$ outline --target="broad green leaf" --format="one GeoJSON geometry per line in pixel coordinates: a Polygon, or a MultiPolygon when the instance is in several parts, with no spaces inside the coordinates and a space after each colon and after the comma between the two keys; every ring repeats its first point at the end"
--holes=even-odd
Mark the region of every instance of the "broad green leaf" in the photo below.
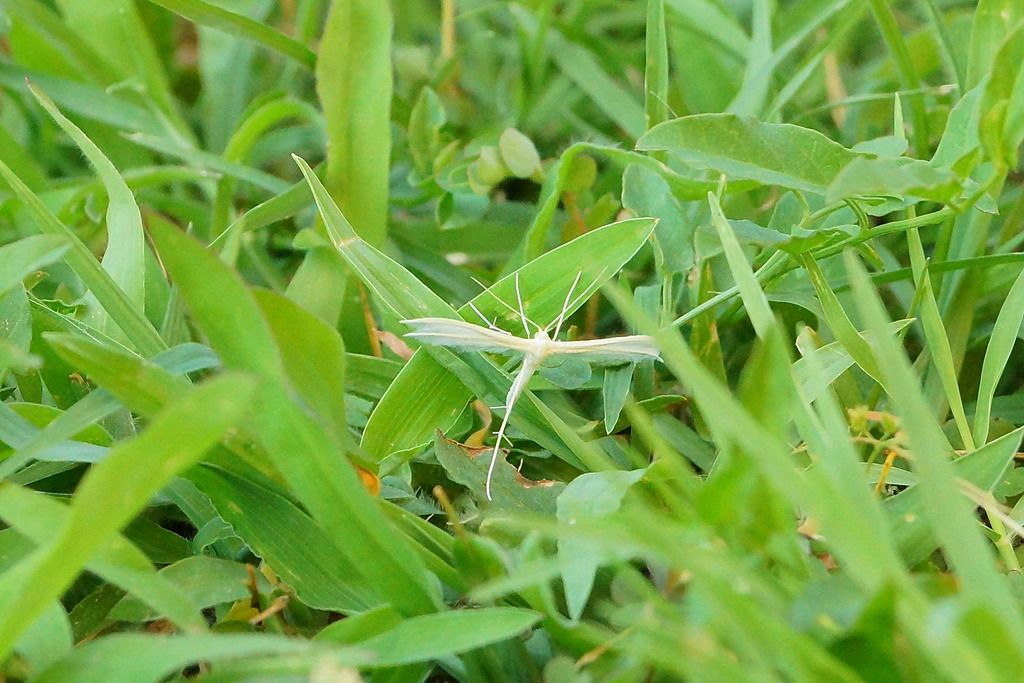
{"type": "Polygon", "coordinates": [[[694,266],[694,224],[685,215],[682,207],[672,194],[670,188],[661,175],[654,171],[636,164],[631,164],[625,168],[622,183],[622,205],[638,215],[654,217],[659,221],[654,234],[664,261],[664,269],[669,273],[686,273],[694,266]]]}
{"type": "Polygon", "coordinates": [[[499,139],[499,151],[504,164],[515,177],[528,178],[534,175],[540,168],[540,158],[533,141],[517,129],[507,128],[501,135],[499,139]]]}
{"type": "Polygon", "coordinates": [[[615,429],[628,396],[634,373],[634,365],[625,365],[605,369],[602,381],[603,418],[606,433],[611,434],[615,429]]]}
{"type": "Polygon", "coordinates": [[[1024,23],[1018,23],[996,52],[991,73],[986,83],[981,105],[981,115],[979,125],[979,136],[990,158],[1002,164],[1015,165],[1018,158],[1018,149],[1024,139],[1024,115],[1020,112],[1024,102],[1024,82],[1022,66],[1024,59],[1024,23]]]}
{"type": "Polygon", "coordinates": [[[919,160],[903,158],[871,158],[861,157],[853,160],[838,173],[827,189],[826,201],[833,202],[855,197],[894,196],[902,198],[911,197],[920,200],[924,199],[949,204],[958,198],[961,192],[961,182],[954,173],[919,160]]]}
{"type": "Polygon", "coordinates": [[[554,512],[556,499],[565,486],[559,482],[533,482],[522,477],[514,466],[500,458],[494,470],[490,486],[491,500],[487,501],[484,494],[488,470],[493,447],[471,448],[445,438],[442,433],[436,433],[434,441],[434,455],[452,481],[465,487],[475,499],[486,505],[489,514],[531,513],[549,515],[554,512]]]}
{"type": "Polygon", "coordinates": [[[668,150],[682,160],[699,168],[708,168],[726,175],[729,180],[752,180],[767,185],[773,185],[824,195],[838,173],[848,164],[860,156],[814,130],[790,124],[763,123],[752,118],[726,114],[700,114],[676,119],[660,124],[637,140],[636,149],[645,151],[668,150]]]}
{"type": "MultiPolygon", "coordinates": [[[[563,524],[571,526],[581,522],[592,522],[613,514],[618,510],[629,488],[644,477],[645,470],[586,473],[574,479],[559,494],[557,500],[557,519],[563,524]]],[[[602,549],[589,542],[587,538],[567,533],[558,539],[559,564],[569,617],[574,620],[579,619],[589,598],[597,569],[606,558],[602,549]]]]}
{"type": "Polygon", "coordinates": [[[428,86],[423,86],[410,114],[408,130],[409,149],[419,174],[426,177],[433,173],[434,154],[440,149],[440,130],[447,120],[444,105],[434,90],[428,86]]]}
{"type": "Polygon", "coordinates": [[[930,162],[939,167],[955,167],[980,147],[979,122],[982,112],[980,107],[984,93],[984,87],[976,87],[963,95],[950,112],[946,127],[930,162]]]}

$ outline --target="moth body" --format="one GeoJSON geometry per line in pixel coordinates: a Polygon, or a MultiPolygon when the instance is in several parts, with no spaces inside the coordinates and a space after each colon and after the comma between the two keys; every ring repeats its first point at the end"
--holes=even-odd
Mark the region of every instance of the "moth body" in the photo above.
{"type": "Polygon", "coordinates": [[[536,333],[530,336],[525,315],[521,313],[526,336],[519,337],[497,327],[485,319],[488,327],[482,327],[463,320],[433,317],[402,320],[414,330],[405,335],[427,344],[469,351],[517,355],[521,356],[522,360],[507,394],[502,418],[488,468],[486,482],[486,497],[491,500],[491,484],[500,449],[512,410],[523,393],[533,375],[548,357],[554,355],[571,355],[596,364],[618,364],[659,359],[659,352],[652,338],[640,334],[602,339],[571,341],[558,341],[557,336],[569,305],[568,296],[553,335],[539,326],[536,333]]]}

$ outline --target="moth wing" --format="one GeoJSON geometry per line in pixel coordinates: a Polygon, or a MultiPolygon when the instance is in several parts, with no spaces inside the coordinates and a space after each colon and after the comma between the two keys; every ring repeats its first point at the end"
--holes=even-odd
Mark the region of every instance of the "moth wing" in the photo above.
{"type": "Polygon", "coordinates": [[[528,346],[528,341],[508,333],[489,329],[460,320],[444,318],[419,318],[400,321],[414,329],[405,335],[426,344],[442,346],[461,350],[500,353],[524,353],[528,346]]]}
{"type": "Polygon", "coordinates": [[[583,356],[584,360],[598,364],[616,364],[646,360],[656,360],[660,358],[660,353],[651,337],[644,335],[631,335],[603,339],[572,341],[555,341],[550,344],[552,353],[583,356]]]}

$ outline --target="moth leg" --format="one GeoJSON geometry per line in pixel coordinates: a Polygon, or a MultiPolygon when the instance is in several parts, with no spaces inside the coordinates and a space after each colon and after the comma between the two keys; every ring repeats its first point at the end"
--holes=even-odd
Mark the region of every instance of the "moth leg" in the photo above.
{"type": "Polygon", "coordinates": [[[511,412],[511,410],[507,410],[504,415],[497,434],[497,438],[492,453],[486,476],[485,491],[486,497],[488,501],[493,500],[491,492],[491,485],[494,472],[500,454],[502,439],[507,439],[505,432],[511,412]]]}

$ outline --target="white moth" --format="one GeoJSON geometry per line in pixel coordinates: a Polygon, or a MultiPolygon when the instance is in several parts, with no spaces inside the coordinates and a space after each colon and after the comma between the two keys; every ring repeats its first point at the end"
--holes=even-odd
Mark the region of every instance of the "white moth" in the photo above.
{"type": "MultiPolygon", "coordinates": [[[[407,336],[428,344],[470,351],[522,355],[522,361],[506,397],[503,416],[488,468],[486,480],[486,497],[491,500],[491,483],[500,448],[512,409],[536,371],[547,358],[558,354],[575,356],[592,363],[613,365],[660,358],[659,352],[650,336],[634,335],[579,341],[558,341],[557,337],[570,304],[570,297],[581,276],[577,275],[556,322],[553,335],[549,336],[548,329],[535,324],[537,331],[532,336],[523,307],[517,278],[515,283],[519,307],[519,313],[527,337],[519,337],[495,326],[472,307],[488,326],[484,327],[461,320],[431,317],[400,321],[414,329],[407,336]]],[[[500,303],[512,308],[499,299],[500,303]]]]}

